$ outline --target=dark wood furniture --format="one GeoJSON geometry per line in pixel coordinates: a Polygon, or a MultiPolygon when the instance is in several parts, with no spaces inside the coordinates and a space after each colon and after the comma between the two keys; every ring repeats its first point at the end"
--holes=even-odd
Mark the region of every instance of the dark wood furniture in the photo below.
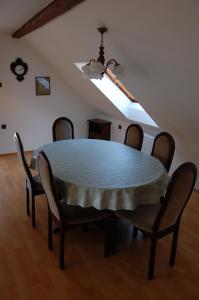
{"type": "Polygon", "coordinates": [[[167,132],[161,132],[155,137],[152,149],[151,155],[159,159],[164,166],[167,171],[168,173],[173,159],[175,148],[175,142],[172,136],[167,132]]]}
{"type": "Polygon", "coordinates": [[[111,122],[100,119],[90,119],[92,120],[88,120],[89,128],[88,138],[93,139],[99,139],[106,140],[110,140],[111,130],[111,122]]]}
{"type": "Polygon", "coordinates": [[[68,139],[74,139],[74,127],[72,122],[69,118],[63,117],[58,117],[54,122],[52,128],[53,141],[55,142],[56,141],[68,139]]]}
{"type": "Polygon", "coordinates": [[[16,133],[14,135],[14,139],[16,143],[17,151],[19,159],[20,162],[24,172],[26,180],[26,201],[27,211],[27,215],[30,215],[29,200],[29,194],[31,194],[32,206],[32,226],[34,227],[36,226],[35,221],[35,196],[36,196],[40,195],[45,193],[44,192],[40,179],[39,175],[32,176],[32,174],[29,168],[25,158],[23,145],[19,135],[20,134],[16,133]]]}
{"type": "Polygon", "coordinates": [[[89,222],[101,221],[103,228],[105,232],[105,237],[104,256],[107,257],[115,252],[115,241],[113,238],[115,235],[116,230],[115,229],[116,224],[115,217],[112,211],[108,210],[98,210],[93,207],[85,208],[81,207],[77,205],[69,205],[63,200],[59,201],[56,191],[54,180],[50,163],[45,153],[42,150],[39,155],[37,162],[39,173],[46,195],[48,202],[48,246],[49,250],[52,250],[52,220],[56,223],[59,229],[60,235],[59,260],[59,265],[60,269],[64,269],[64,255],[65,233],[66,230],[77,225],[81,225],[91,223],[89,222]]]}
{"type": "Polygon", "coordinates": [[[13,39],[14,38],[20,38],[29,33],[41,27],[47,23],[51,21],[62,14],[65,13],[79,4],[86,0],[55,0],[53,1],[52,1],[45,7],[40,11],[38,12],[30,19],[12,34],[13,39]]]}
{"type": "Polygon", "coordinates": [[[135,230],[139,229],[147,236],[151,239],[151,243],[149,260],[148,275],[148,279],[153,279],[154,275],[155,259],[156,256],[157,240],[171,233],[173,234],[173,239],[171,249],[170,258],[169,262],[170,266],[174,266],[176,254],[178,236],[181,218],[185,207],[193,191],[197,176],[197,168],[192,162],[188,162],[183,164],[176,170],[172,176],[168,186],[166,194],[163,202],[159,204],[141,205],[134,211],[123,210],[116,212],[117,216],[123,219],[125,219],[129,222],[134,225],[135,230]]]}
{"type": "Polygon", "coordinates": [[[142,146],[143,142],[143,139],[144,135],[143,130],[141,126],[137,124],[130,124],[126,130],[125,138],[124,143],[126,145],[133,148],[141,151],[142,146]]]}

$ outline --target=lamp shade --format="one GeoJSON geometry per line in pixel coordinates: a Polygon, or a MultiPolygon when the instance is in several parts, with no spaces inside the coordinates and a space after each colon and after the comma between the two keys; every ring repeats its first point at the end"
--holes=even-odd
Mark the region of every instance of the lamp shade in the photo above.
{"type": "Polygon", "coordinates": [[[101,79],[103,77],[103,73],[105,69],[104,65],[100,62],[93,60],[90,61],[90,62],[82,67],[83,76],[84,78],[93,79],[101,79]]]}

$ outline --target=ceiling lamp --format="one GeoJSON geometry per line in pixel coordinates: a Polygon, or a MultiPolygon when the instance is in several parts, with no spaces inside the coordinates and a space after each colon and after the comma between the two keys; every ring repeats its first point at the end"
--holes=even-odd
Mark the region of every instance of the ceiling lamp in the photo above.
{"type": "Polygon", "coordinates": [[[102,79],[104,74],[108,67],[118,78],[123,72],[123,67],[114,59],[113,58],[108,60],[105,64],[104,49],[103,36],[106,31],[107,33],[107,28],[105,27],[101,27],[96,29],[101,33],[101,43],[99,49],[99,56],[97,60],[93,59],[90,60],[89,63],[88,63],[82,67],[83,77],[89,79],[102,79]]]}

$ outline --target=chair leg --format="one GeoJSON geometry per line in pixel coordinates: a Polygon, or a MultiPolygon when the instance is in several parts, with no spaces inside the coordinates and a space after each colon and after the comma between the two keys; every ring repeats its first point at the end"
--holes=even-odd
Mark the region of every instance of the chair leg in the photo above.
{"type": "Polygon", "coordinates": [[[151,239],[150,254],[149,260],[148,275],[148,279],[151,280],[153,279],[154,275],[155,260],[156,254],[157,243],[157,239],[152,237],[151,239]]]}
{"type": "Polygon", "coordinates": [[[50,214],[50,210],[48,207],[48,249],[51,250],[53,249],[52,232],[52,219],[50,214]]]}
{"type": "Polygon", "coordinates": [[[55,227],[53,230],[53,233],[56,234],[60,232],[60,231],[59,227],[55,227]]]}
{"type": "Polygon", "coordinates": [[[26,205],[27,215],[30,216],[30,212],[29,197],[29,190],[27,184],[27,180],[25,184],[26,186],[26,205]]]}
{"type": "Polygon", "coordinates": [[[117,224],[118,218],[115,216],[113,216],[103,221],[105,221],[105,244],[104,253],[104,257],[108,257],[112,254],[115,254],[116,250],[117,238],[117,224]]]}
{"type": "Polygon", "coordinates": [[[112,227],[111,234],[111,252],[114,256],[116,253],[116,247],[118,243],[118,218],[115,216],[113,216],[112,218],[111,229],[112,227]]]}
{"type": "Polygon", "coordinates": [[[174,266],[175,262],[176,253],[177,245],[179,230],[179,225],[177,225],[177,226],[173,233],[173,237],[171,249],[170,255],[170,259],[169,262],[170,266],[174,266]]]}
{"type": "Polygon", "coordinates": [[[36,228],[34,227],[36,227],[35,218],[35,197],[33,191],[32,193],[32,227],[36,228]]]}
{"type": "Polygon", "coordinates": [[[104,257],[109,257],[111,254],[111,245],[110,238],[110,234],[108,229],[106,229],[105,234],[105,240],[104,253],[104,257]]]}
{"type": "Polygon", "coordinates": [[[138,228],[134,226],[133,227],[133,232],[132,236],[133,238],[137,238],[138,230],[138,228]]]}
{"type": "Polygon", "coordinates": [[[146,239],[148,238],[148,234],[147,236],[146,232],[142,232],[143,238],[146,239]]]}
{"type": "Polygon", "coordinates": [[[110,216],[110,218],[103,220],[103,224],[102,225],[104,226],[105,236],[104,254],[104,257],[108,257],[111,256],[112,248],[112,234],[113,230],[112,225],[112,219],[110,216]]]}
{"type": "Polygon", "coordinates": [[[59,257],[59,266],[62,271],[64,268],[64,252],[65,236],[65,231],[63,226],[61,224],[60,229],[60,242],[59,257]]]}
{"type": "Polygon", "coordinates": [[[88,230],[88,223],[86,223],[82,225],[82,230],[83,232],[87,232],[88,230]]]}

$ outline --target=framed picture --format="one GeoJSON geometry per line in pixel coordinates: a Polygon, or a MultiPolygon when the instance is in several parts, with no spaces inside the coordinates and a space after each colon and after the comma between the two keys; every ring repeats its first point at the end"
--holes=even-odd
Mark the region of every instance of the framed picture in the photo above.
{"type": "Polygon", "coordinates": [[[39,77],[35,77],[36,90],[36,94],[37,96],[44,95],[50,95],[50,77],[45,77],[41,76],[39,77]]]}

